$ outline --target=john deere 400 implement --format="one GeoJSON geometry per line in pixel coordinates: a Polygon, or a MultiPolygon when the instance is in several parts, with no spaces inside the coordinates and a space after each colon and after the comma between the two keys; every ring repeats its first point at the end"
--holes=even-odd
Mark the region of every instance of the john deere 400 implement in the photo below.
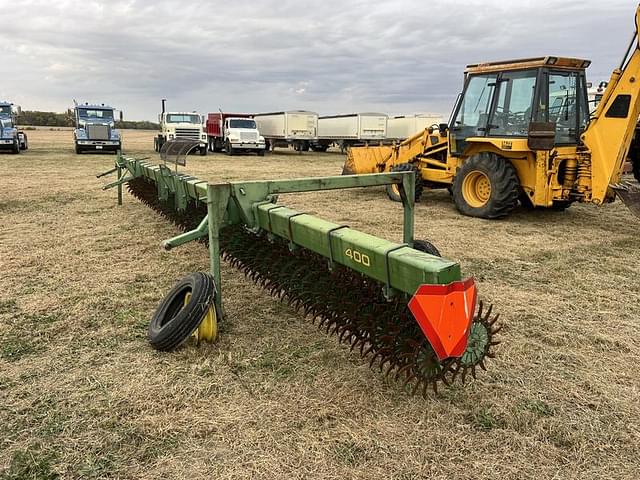
{"type": "Polygon", "coordinates": [[[209,298],[194,289],[193,277],[177,285],[155,314],[150,336],[170,328],[172,337],[151,343],[158,349],[173,349],[195,331],[202,333],[202,322],[209,307],[208,336],[212,336],[211,324],[223,319],[222,286],[220,271],[220,256],[277,297],[284,300],[366,357],[412,392],[426,393],[430,388],[475,374],[477,367],[485,369],[485,358],[493,356],[497,315],[477,301],[476,284],[472,278],[463,279],[458,264],[440,257],[436,249],[427,242],[414,241],[414,172],[409,172],[268,181],[257,181],[211,184],[172,170],[165,165],[152,165],[142,160],[119,157],[112,172],[117,172],[119,179],[103,188],[118,186],[118,199],[122,203],[122,185],[127,184],[132,194],[176,223],[185,232],[162,243],[167,250],[197,239],[208,245],[211,271],[205,282],[214,290],[209,298]],[[277,204],[277,194],[396,184],[402,196],[404,207],[404,244],[393,243],[277,204]],[[180,313],[189,309],[189,319],[180,313]]]}

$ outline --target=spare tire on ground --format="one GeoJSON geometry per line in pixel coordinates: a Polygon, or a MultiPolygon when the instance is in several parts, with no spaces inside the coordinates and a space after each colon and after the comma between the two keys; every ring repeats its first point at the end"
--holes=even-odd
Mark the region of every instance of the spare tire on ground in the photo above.
{"type": "Polygon", "coordinates": [[[153,348],[163,351],[170,351],[174,350],[187,340],[198,327],[205,317],[216,296],[216,287],[211,275],[199,272],[194,272],[185,277],[177,283],[162,300],[152,318],[148,330],[148,339],[153,348]],[[185,299],[190,293],[190,298],[185,305],[185,299]]]}

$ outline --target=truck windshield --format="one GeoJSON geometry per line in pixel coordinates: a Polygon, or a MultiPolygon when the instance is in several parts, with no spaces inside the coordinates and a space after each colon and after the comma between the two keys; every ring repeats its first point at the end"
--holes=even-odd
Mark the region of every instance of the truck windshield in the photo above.
{"type": "Polygon", "coordinates": [[[0,108],[0,115],[3,116],[10,116],[12,112],[11,111],[11,106],[9,105],[1,105],[0,108]]]}
{"type": "Polygon", "coordinates": [[[256,125],[254,120],[248,119],[230,119],[229,122],[229,128],[237,128],[252,129],[256,129],[256,125]]]}
{"type": "Polygon", "coordinates": [[[112,120],[113,118],[113,110],[91,109],[80,109],[78,110],[80,118],[87,119],[91,119],[112,120]]]}
{"type": "Polygon", "coordinates": [[[197,124],[201,123],[200,120],[200,116],[196,114],[167,114],[166,119],[167,123],[186,123],[197,124]]]}

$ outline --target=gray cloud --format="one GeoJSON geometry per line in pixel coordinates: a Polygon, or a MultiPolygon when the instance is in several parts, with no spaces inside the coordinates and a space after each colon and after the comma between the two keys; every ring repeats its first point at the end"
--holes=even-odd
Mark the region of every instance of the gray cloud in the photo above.
{"type": "Polygon", "coordinates": [[[160,98],[166,97],[173,109],[260,111],[299,108],[315,110],[323,114],[367,110],[383,111],[394,114],[436,111],[447,115],[461,86],[464,66],[474,62],[554,54],[590,58],[594,63],[587,73],[592,81],[607,79],[623,53],[632,32],[635,2],[611,0],[607,2],[560,0],[422,2],[415,0],[398,0],[393,2],[345,1],[304,2],[291,0],[182,2],[128,0],[74,2],[29,0],[16,3],[0,0],[0,8],[20,21],[4,22],[0,32],[0,49],[3,86],[0,95],[30,109],[62,110],[71,105],[71,99],[106,102],[123,109],[129,119],[155,119],[160,98]]]}

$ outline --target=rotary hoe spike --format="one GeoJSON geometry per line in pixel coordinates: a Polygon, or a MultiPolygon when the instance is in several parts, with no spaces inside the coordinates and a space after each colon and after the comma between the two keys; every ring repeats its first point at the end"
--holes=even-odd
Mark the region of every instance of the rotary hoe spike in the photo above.
{"type": "MultiPolygon", "coordinates": [[[[430,389],[437,393],[438,383],[451,384],[459,377],[464,382],[468,374],[476,378],[476,367],[486,370],[485,359],[494,357],[495,335],[502,329],[497,323],[499,315],[491,317],[492,307],[476,301],[475,282],[461,278],[458,264],[389,242],[274,204],[276,194],[332,188],[345,188],[403,183],[409,189],[411,173],[376,174],[357,178],[335,177],[259,182],[242,182],[213,185],[174,173],[164,165],[154,166],[140,160],[118,157],[116,166],[128,175],[127,190],[135,197],[175,224],[184,233],[164,242],[165,248],[173,248],[189,241],[199,240],[209,248],[212,275],[217,285],[221,285],[220,258],[243,273],[247,278],[306,317],[319,328],[333,335],[369,360],[370,367],[377,365],[384,377],[399,383],[403,390],[427,396],[430,389]]],[[[407,199],[405,203],[404,243],[411,244],[413,240],[413,205],[407,199]]],[[[222,311],[222,302],[219,294],[215,299],[217,310],[222,311]]]]}

